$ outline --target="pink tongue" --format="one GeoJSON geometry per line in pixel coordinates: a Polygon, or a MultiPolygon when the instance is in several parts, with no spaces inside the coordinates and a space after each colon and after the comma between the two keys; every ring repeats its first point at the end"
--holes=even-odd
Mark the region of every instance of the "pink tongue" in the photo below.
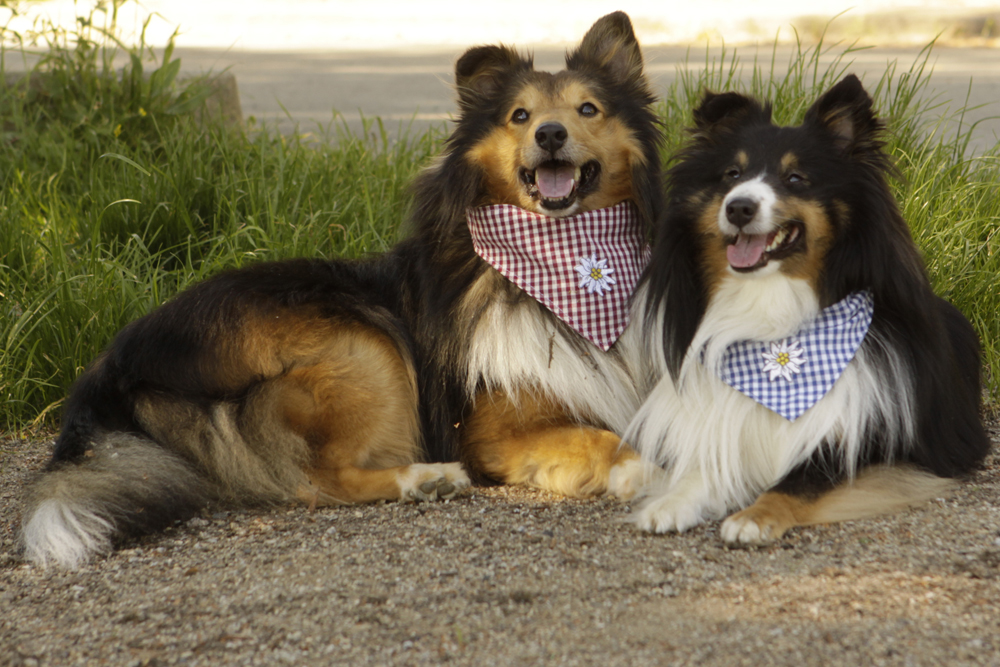
{"type": "Polygon", "coordinates": [[[535,174],[536,184],[541,195],[547,199],[562,199],[570,195],[573,189],[575,169],[569,165],[554,167],[538,167],[535,174]]]}
{"type": "Polygon", "coordinates": [[[747,235],[742,233],[738,235],[736,243],[727,247],[727,258],[731,266],[735,268],[749,268],[755,266],[760,260],[766,246],[768,234],[747,235]]]}

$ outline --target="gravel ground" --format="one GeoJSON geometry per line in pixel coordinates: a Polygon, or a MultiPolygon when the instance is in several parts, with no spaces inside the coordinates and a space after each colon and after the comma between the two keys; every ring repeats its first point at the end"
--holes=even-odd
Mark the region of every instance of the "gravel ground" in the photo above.
{"type": "MultiPolygon", "coordinates": [[[[1000,664],[1000,455],[992,454],[983,471],[951,497],[893,517],[797,530],[777,545],[758,549],[728,549],[721,545],[715,523],[682,535],[648,536],[624,523],[629,508],[611,500],[575,501],[524,488],[479,488],[456,501],[424,505],[389,504],[310,511],[300,508],[207,513],[161,534],[128,544],[113,555],[77,572],[44,571],[23,562],[15,542],[24,484],[45,462],[50,442],[5,441],[0,446],[0,665],[411,665],[415,664],[494,665],[862,665],[1000,664]]],[[[1000,444],[1000,423],[989,424],[994,444],[1000,444]]]]}

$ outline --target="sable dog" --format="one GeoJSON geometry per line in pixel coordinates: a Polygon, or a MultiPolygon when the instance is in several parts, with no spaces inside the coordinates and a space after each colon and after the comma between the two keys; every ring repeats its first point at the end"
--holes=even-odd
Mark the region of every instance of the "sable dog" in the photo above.
{"type": "MultiPolygon", "coordinates": [[[[498,206],[561,233],[576,230],[578,216],[609,209],[627,213],[628,251],[641,259],[646,231],[661,202],[657,128],[640,53],[627,16],[616,12],[597,21],[557,74],[534,71],[531,59],[503,46],[472,47],[455,66],[461,118],[442,155],[416,180],[410,237],[384,256],[361,262],[302,260],[263,264],[213,277],[126,327],[77,381],[64,407],[63,426],[51,462],[31,493],[22,532],[29,560],[75,567],[123,536],[157,530],[213,501],[238,504],[299,500],[313,504],[452,498],[471,482],[459,460],[476,473],[504,482],[527,483],[571,495],[632,494],[643,469],[633,451],[619,448],[619,436],[640,403],[631,375],[635,336],[588,340],[477,254],[472,215],[498,206]]],[[[628,291],[623,275],[592,252],[569,270],[588,299],[628,291]]]]}
{"type": "Polygon", "coordinates": [[[693,138],[669,174],[669,202],[646,282],[646,325],[661,376],[625,437],[645,455],[668,468],[669,478],[650,487],[634,519],[642,529],[659,532],[679,531],[739,509],[721,525],[722,539],[732,543],[761,543],[779,538],[789,527],[870,516],[934,497],[979,464],[989,447],[980,419],[980,362],[977,336],[959,311],[932,293],[917,249],[885,181],[890,167],[872,101],[857,78],[850,75],[818,99],[797,128],[772,125],[770,107],[736,93],[706,94],[694,117],[693,138]]]}

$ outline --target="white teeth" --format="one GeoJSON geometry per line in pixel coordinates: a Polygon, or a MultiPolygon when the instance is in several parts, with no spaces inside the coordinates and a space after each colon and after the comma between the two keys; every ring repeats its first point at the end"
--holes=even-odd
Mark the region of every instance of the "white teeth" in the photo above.
{"type": "Polygon", "coordinates": [[[787,230],[781,228],[777,233],[771,243],[765,248],[765,252],[770,252],[781,246],[788,234],[787,230]]]}

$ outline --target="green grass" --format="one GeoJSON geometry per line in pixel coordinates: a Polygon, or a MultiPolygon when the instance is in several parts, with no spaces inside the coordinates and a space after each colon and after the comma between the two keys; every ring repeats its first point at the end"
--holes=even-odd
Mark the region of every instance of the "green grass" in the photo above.
{"type": "MultiPolygon", "coordinates": [[[[416,172],[442,148],[441,131],[389,138],[376,118],[361,139],[348,132],[336,117],[310,137],[282,135],[269,127],[229,128],[193,117],[208,91],[204,81],[177,82],[178,63],[169,44],[157,54],[145,44],[128,49],[115,42],[114,5],[82,22],[75,32],[60,33],[50,26],[39,27],[40,83],[0,90],[0,362],[0,431],[55,424],[66,388],[118,329],[185,287],[224,268],[255,261],[296,256],[351,257],[384,251],[398,239],[409,202],[407,188],[416,172]],[[116,69],[115,56],[125,56],[125,70],[116,69]]],[[[893,185],[925,256],[936,289],[969,315],[984,341],[989,399],[995,407],[1000,373],[1000,292],[995,285],[1000,269],[1000,203],[997,153],[971,159],[964,155],[968,131],[943,136],[924,122],[930,110],[916,99],[929,81],[924,58],[906,69],[887,71],[881,81],[866,81],[894,133],[890,147],[906,179],[893,185]]],[[[820,65],[821,47],[799,49],[787,71],[776,62],[743,62],[734,51],[696,71],[683,70],[661,108],[667,135],[667,154],[680,143],[701,89],[739,89],[772,99],[779,122],[795,122],[817,95],[842,76],[852,52],[842,47],[832,65],[820,65]]],[[[20,37],[23,45],[5,53],[7,63],[20,60],[19,48],[32,49],[30,36],[6,34],[8,44],[20,37]]]]}

